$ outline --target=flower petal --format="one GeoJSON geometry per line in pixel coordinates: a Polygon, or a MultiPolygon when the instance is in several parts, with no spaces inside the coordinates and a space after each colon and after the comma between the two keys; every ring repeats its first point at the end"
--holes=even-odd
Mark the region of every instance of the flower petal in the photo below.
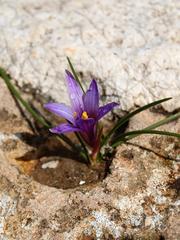
{"type": "Polygon", "coordinates": [[[72,123],[74,123],[73,111],[72,111],[70,107],[65,105],[66,104],[56,103],[48,103],[44,105],[45,108],[50,111],[56,114],[57,115],[62,117],[66,119],[72,123]]]}
{"type": "Polygon", "coordinates": [[[62,124],[61,124],[55,127],[50,129],[50,132],[59,134],[71,132],[76,132],[80,131],[80,129],[68,123],[64,123],[62,124]]]}
{"type": "Polygon", "coordinates": [[[88,134],[91,132],[94,127],[95,123],[95,119],[91,118],[84,120],[80,118],[76,120],[76,126],[80,129],[81,129],[82,132],[86,132],[88,134]]]}
{"type": "Polygon", "coordinates": [[[83,97],[84,106],[84,110],[87,112],[90,117],[96,117],[98,112],[99,104],[99,93],[97,84],[95,80],[92,80],[92,81],[88,90],[84,96],[83,97]]]}
{"type": "Polygon", "coordinates": [[[120,104],[118,104],[114,102],[107,104],[104,106],[100,107],[98,111],[98,115],[97,119],[99,120],[100,119],[115,107],[119,105],[120,104]]]}
{"type": "Polygon", "coordinates": [[[84,140],[91,146],[93,146],[95,141],[96,141],[96,123],[95,119],[91,118],[90,118],[86,120],[81,119],[77,119],[76,122],[76,126],[81,129],[81,134],[84,140]]]}
{"type": "Polygon", "coordinates": [[[72,74],[67,70],[66,71],[66,75],[67,85],[69,93],[69,95],[71,102],[72,107],[74,112],[76,112],[78,115],[79,117],[82,113],[84,107],[83,104],[82,96],[83,98],[83,92],[81,88],[77,82],[74,78],[72,74]]]}

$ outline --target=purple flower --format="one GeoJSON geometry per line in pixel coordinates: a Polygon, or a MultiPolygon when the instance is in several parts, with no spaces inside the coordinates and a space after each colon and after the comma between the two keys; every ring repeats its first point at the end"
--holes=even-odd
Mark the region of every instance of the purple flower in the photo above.
{"type": "Polygon", "coordinates": [[[71,132],[79,132],[82,137],[88,145],[95,149],[100,141],[100,135],[102,135],[98,131],[97,125],[99,120],[116,106],[119,104],[113,102],[108,104],[104,106],[99,107],[99,93],[96,81],[93,79],[86,93],[84,93],[79,85],[70,72],[66,70],[66,77],[68,90],[71,103],[71,106],[67,106],[62,103],[51,103],[45,104],[45,108],[54,113],[66,119],[69,123],[64,123],[57,126],[49,130],[53,133],[59,134],[71,132]]]}

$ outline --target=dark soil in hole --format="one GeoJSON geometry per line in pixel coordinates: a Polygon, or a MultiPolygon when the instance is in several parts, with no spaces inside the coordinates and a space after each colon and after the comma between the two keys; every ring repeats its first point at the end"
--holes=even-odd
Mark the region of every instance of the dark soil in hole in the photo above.
{"type": "Polygon", "coordinates": [[[71,159],[56,157],[43,157],[39,162],[36,167],[32,173],[32,177],[37,181],[43,184],[53,187],[65,189],[73,188],[93,183],[96,183],[104,178],[104,166],[102,165],[99,166],[98,169],[93,169],[83,163],[75,161],[76,160],[71,159]]]}
{"type": "MultiPolygon", "coordinates": [[[[1,120],[10,133],[20,137],[21,140],[25,145],[19,142],[17,145],[11,143],[11,139],[8,144],[11,148],[6,148],[5,150],[8,154],[10,163],[17,166],[21,172],[31,176],[40,183],[49,186],[63,189],[74,188],[95,183],[104,179],[109,171],[109,167],[111,163],[112,157],[107,156],[107,164],[103,163],[99,164],[94,168],[88,166],[79,158],[77,153],[69,153],[65,150],[65,146],[58,141],[50,134],[48,130],[44,128],[33,120],[29,114],[25,110],[25,116],[23,110],[20,105],[16,105],[21,111],[22,121],[23,131],[21,131],[21,127],[16,128],[13,117],[8,115],[6,119],[1,119],[1,120]]],[[[40,97],[41,101],[38,101],[37,94],[35,97],[30,90],[29,94],[25,93],[22,94],[25,99],[28,99],[33,107],[37,112],[41,112],[46,119],[54,125],[52,126],[59,124],[63,119],[58,118],[44,110],[41,104],[48,101],[40,97]]],[[[104,121],[104,125],[107,130],[112,123],[110,121],[104,121]]],[[[78,141],[73,138],[74,142],[78,141]]]]}
{"type": "Polygon", "coordinates": [[[53,187],[65,189],[78,187],[84,185],[95,183],[102,180],[105,175],[106,168],[104,163],[98,164],[93,168],[82,161],[84,160],[80,158],[77,153],[67,149],[54,135],[50,136],[46,135],[42,136],[36,136],[32,134],[22,133],[21,132],[21,136],[23,136],[23,141],[27,144],[33,146],[33,150],[27,152],[22,156],[16,158],[17,162],[26,166],[31,163],[34,162],[32,169],[26,173],[34,178],[34,179],[42,184],[47,185],[53,187]]]}
{"type": "MultiPolygon", "coordinates": [[[[38,134],[37,135],[31,132],[26,124],[24,124],[24,119],[17,119],[7,113],[3,113],[2,117],[0,120],[0,131],[5,132],[11,136],[11,137],[16,135],[17,139],[10,138],[3,141],[1,145],[1,149],[6,153],[6,156],[10,164],[15,165],[22,173],[33,177],[34,180],[42,184],[57,188],[66,189],[80,187],[95,184],[100,181],[104,178],[105,174],[106,167],[102,164],[98,164],[96,168],[93,168],[84,163],[77,153],[75,153],[65,148],[65,146],[57,139],[55,135],[50,134],[48,130],[45,130],[38,134]]],[[[73,135],[69,135],[72,140],[75,140],[73,135]]]]}

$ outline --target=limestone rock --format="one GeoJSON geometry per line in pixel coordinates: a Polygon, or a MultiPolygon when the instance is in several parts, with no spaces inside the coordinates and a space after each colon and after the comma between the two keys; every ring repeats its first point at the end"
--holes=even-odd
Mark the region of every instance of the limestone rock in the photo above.
{"type": "MultiPolygon", "coordinates": [[[[31,90],[58,101],[68,101],[64,80],[64,70],[67,66],[66,55],[70,56],[82,78],[84,85],[88,87],[91,77],[96,78],[100,85],[102,96],[101,100],[107,102],[112,100],[120,101],[122,110],[128,111],[157,99],[172,96],[173,100],[163,104],[163,108],[168,111],[172,111],[180,107],[180,56],[178,16],[179,0],[148,0],[144,1],[138,0],[87,1],[31,0],[8,0],[1,1],[0,14],[0,66],[8,70],[22,91],[31,90]]],[[[59,166],[57,152],[47,152],[49,144],[46,140],[47,136],[40,140],[29,128],[27,122],[23,119],[1,79],[0,80],[0,182],[0,239],[5,240],[109,240],[126,238],[159,240],[163,238],[171,240],[180,238],[178,214],[180,209],[179,194],[179,143],[177,139],[159,136],[141,136],[119,147],[111,165],[111,173],[103,181],[87,183],[81,178],[76,188],[63,189],[57,187],[59,178],[55,174],[59,166]],[[53,184],[48,184],[47,173],[54,179],[53,184]],[[24,135],[28,136],[28,140],[23,138],[24,135]],[[36,178],[33,174],[36,168],[36,178]],[[42,176],[47,177],[45,181],[42,176]]],[[[128,130],[140,129],[164,117],[162,114],[148,111],[133,118],[129,123],[128,130]]],[[[179,132],[179,119],[161,128],[165,130],[179,132]]],[[[71,172],[75,171],[78,176],[78,169],[72,168],[71,172]]]]}
{"type": "Polygon", "coordinates": [[[62,101],[67,102],[67,96],[64,81],[64,70],[67,66],[66,57],[67,55],[72,58],[77,70],[83,74],[83,80],[86,86],[92,77],[96,78],[101,85],[103,95],[105,100],[113,100],[120,101],[123,110],[129,110],[138,105],[142,106],[144,104],[157,99],[171,96],[174,99],[168,103],[164,103],[163,106],[167,111],[172,111],[180,107],[180,72],[179,68],[180,62],[180,48],[179,44],[180,34],[178,23],[179,12],[178,9],[179,1],[175,0],[141,1],[142,0],[119,1],[115,0],[111,1],[104,1],[94,0],[93,2],[83,1],[61,1],[55,0],[51,2],[47,0],[35,1],[36,0],[16,1],[7,0],[1,3],[0,16],[0,65],[9,71],[21,87],[29,85],[33,88],[47,96],[50,96],[57,101],[62,101]]]}
{"type": "MultiPolygon", "coordinates": [[[[153,145],[156,141],[153,136],[140,136],[138,141],[133,140],[129,144],[120,146],[113,161],[111,168],[111,173],[103,180],[98,183],[78,185],[79,187],[65,190],[47,186],[43,183],[43,179],[39,183],[33,179],[33,175],[30,173],[38,162],[34,160],[22,163],[20,167],[14,158],[29,150],[29,146],[17,139],[18,142],[13,149],[7,149],[0,152],[0,210],[1,214],[0,221],[0,237],[3,239],[29,239],[54,239],[60,240],[95,239],[100,240],[119,239],[132,236],[136,239],[158,239],[163,236],[168,239],[179,239],[178,217],[179,203],[178,195],[179,193],[179,166],[177,157],[179,153],[178,141],[172,138],[158,137],[157,146],[153,145]],[[168,148],[168,155],[165,153],[168,148]]],[[[132,120],[129,125],[129,129],[137,128],[147,124],[160,118],[157,114],[147,112],[132,120]]],[[[171,131],[178,131],[179,127],[179,122],[177,121],[164,126],[171,131]]],[[[48,168],[42,168],[42,171],[47,171],[48,168]]]]}

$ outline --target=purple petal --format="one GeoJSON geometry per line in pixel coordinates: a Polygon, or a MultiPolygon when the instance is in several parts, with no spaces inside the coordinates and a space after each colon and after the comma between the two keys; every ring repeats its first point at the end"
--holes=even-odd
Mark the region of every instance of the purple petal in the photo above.
{"type": "Polygon", "coordinates": [[[77,127],[81,129],[81,134],[83,138],[90,146],[94,145],[94,143],[96,140],[96,123],[95,119],[90,118],[90,119],[85,120],[81,119],[76,120],[76,123],[77,127]]]}
{"type": "Polygon", "coordinates": [[[99,104],[99,94],[97,84],[95,80],[92,80],[92,81],[88,90],[84,96],[83,95],[84,108],[86,112],[87,112],[90,117],[96,117],[98,112],[99,104]]]}
{"type": "Polygon", "coordinates": [[[97,119],[99,120],[100,119],[115,107],[119,105],[120,104],[118,104],[114,102],[107,104],[104,106],[100,107],[98,111],[98,115],[97,119]]]}
{"type": "Polygon", "coordinates": [[[82,133],[83,131],[86,132],[88,135],[89,133],[90,132],[91,132],[94,127],[96,121],[94,120],[96,119],[91,118],[84,120],[80,118],[81,119],[77,119],[76,122],[76,126],[81,129],[82,133]]]}
{"type": "Polygon", "coordinates": [[[61,124],[49,130],[53,133],[55,133],[59,134],[71,132],[76,132],[80,131],[80,129],[76,127],[73,126],[73,125],[66,123],[62,123],[64,124],[61,124]]]}
{"type": "Polygon", "coordinates": [[[82,98],[83,96],[83,92],[81,88],[70,72],[67,69],[66,71],[66,75],[67,85],[69,93],[69,95],[71,102],[72,107],[74,112],[75,112],[80,116],[83,110],[84,106],[83,107],[83,102],[82,98]]]}
{"type": "Polygon", "coordinates": [[[74,123],[74,120],[73,113],[70,107],[65,105],[66,104],[52,103],[47,103],[49,104],[45,104],[44,107],[48,110],[56,114],[57,115],[62,117],[66,119],[72,123],[74,123]]]}

